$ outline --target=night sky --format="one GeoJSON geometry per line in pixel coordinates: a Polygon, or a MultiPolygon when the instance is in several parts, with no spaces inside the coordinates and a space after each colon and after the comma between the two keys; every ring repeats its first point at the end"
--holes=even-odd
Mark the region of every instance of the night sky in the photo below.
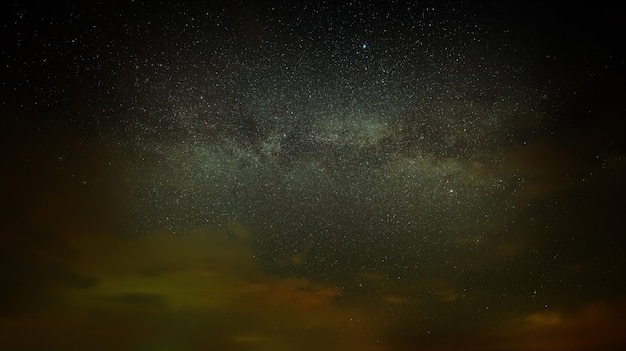
{"type": "Polygon", "coordinates": [[[292,1],[168,2],[116,1],[112,4],[57,2],[41,6],[6,2],[0,5],[0,121],[2,225],[0,235],[0,350],[136,350],[140,351],[251,350],[499,350],[504,351],[587,350],[614,351],[626,349],[626,141],[625,12],[599,3],[561,6],[521,2],[405,1],[292,1]]]}

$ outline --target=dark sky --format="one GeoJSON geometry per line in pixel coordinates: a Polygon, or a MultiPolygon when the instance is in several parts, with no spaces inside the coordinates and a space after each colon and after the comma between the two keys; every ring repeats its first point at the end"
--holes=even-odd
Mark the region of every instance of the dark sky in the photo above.
{"type": "Polygon", "coordinates": [[[624,141],[626,103],[623,11],[598,3],[566,6],[453,1],[391,2],[118,2],[112,4],[63,2],[40,6],[7,2],[1,5],[0,69],[2,229],[0,235],[0,349],[5,350],[488,350],[620,350],[626,347],[626,242],[624,235],[626,148],[624,141]]]}

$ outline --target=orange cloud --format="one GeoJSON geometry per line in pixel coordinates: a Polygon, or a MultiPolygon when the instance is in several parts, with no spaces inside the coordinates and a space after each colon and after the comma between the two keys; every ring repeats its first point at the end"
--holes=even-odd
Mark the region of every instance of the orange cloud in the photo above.
{"type": "Polygon", "coordinates": [[[111,349],[119,349],[120,345],[135,350],[149,349],[154,342],[194,344],[185,350],[214,348],[225,350],[256,349],[312,349],[338,350],[342,349],[381,350],[375,337],[380,328],[370,312],[354,307],[343,307],[334,302],[342,291],[337,287],[304,279],[282,278],[266,274],[259,267],[250,248],[251,234],[243,225],[237,224],[225,231],[195,230],[175,236],[165,233],[130,239],[90,233],[86,227],[83,231],[64,232],[64,242],[70,255],[60,255],[55,252],[39,252],[39,258],[79,274],[96,278],[96,284],[82,288],[64,287],[56,290],[53,301],[46,309],[1,320],[0,346],[12,347],[23,346],[34,348],[48,346],[70,350],[82,349],[97,340],[111,349]],[[38,334],[37,340],[28,336],[38,334]]]}
{"type": "Polygon", "coordinates": [[[613,349],[617,350],[626,344],[626,320],[623,316],[626,312],[626,301],[594,302],[574,311],[539,311],[517,318],[486,336],[491,343],[496,342],[502,350],[569,350],[573,351],[613,349]]]}

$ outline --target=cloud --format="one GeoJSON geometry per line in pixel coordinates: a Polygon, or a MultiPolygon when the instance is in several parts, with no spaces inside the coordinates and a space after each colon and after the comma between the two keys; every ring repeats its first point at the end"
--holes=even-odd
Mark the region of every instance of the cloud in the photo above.
{"type": "MultiPolygon", "coordinates": [[[[179,336],[195,344],[188,350],[203,349],[217,345],[224,350],[257,349],[326,349],[331,350],[345,347],[372,350],[380,349],[370,333],[378,329],[373,316],[365,310],[340,306],[336,301],[341,292],[340,288],[301,278],[283,278],[263,273],[251,250],[251,234],[245,226],[236,224],[226,230],[197,229],[176,235],[159,233],[139,238],[126,238],[80,230],[63,233],[64,244],[73,255],[62,256],[48,255],[48,260],[80,276],[96,277],[91,285],[71,284],[58,289],[45,309],[37,309],[2,319],[2,329],[6,331],[0,337],[0,344],[10,349],[19,345],[29,349],[47,348],[82,349],[96,341],[111,348],[127,347],[136,350],[147,349],[156,342],[180,344],[179,336]],[[35,340],[29,335],[39,335],[35,340]]],[[[47,291],[38,291],[41,296],[47,291]]]]}
{"type": "Polygon", "coordinates": [[[587,304],[577,309],[565,311],[540,310],[514,318],[486,335],[485,339],[492,344],[496,341],[500,345],[502,350],[616,350],[626,344],[626,337],[623,332],[626,328],[626,321],[623,317],[626,312],[626,301],[619,300],[615,301],[600,301],[587,304]]]}

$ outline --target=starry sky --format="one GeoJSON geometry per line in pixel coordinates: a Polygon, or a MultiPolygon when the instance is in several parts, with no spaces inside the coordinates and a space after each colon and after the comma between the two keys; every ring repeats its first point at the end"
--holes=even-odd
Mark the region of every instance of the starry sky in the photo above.
{"type": "Polygon", "coordinates": [[[626,240],[624,236],[626,145],[624,141],[626,103],[623,11],[596,2],[583,7],[470,1],[266,1],[192,2],[117,1],[34,5],[6,2],[1,5],[0,72],[2,226],[0,233],[0,349],[6,350],[377,350],[595,350],[614,351],[626,348],[626,240]]]}

